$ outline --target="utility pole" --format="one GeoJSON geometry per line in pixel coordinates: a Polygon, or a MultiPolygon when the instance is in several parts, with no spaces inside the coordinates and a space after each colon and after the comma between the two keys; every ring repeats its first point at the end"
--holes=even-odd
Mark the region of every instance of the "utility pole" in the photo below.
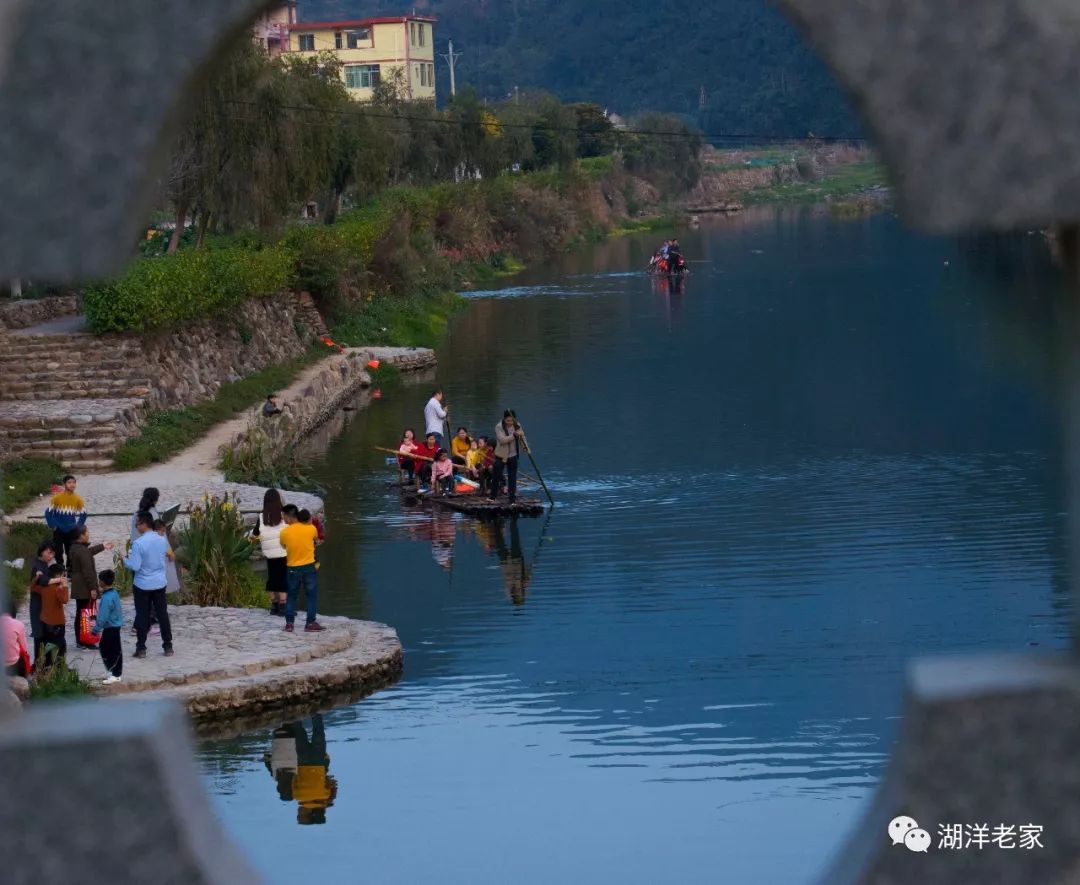
{"type": "Polygon", "coordinates": [[[450,92],[452,97],[456,95],[455,66],[456,59],[460,57],[461,53],[455,53],[453,47],[453,43],[451,39],[448,43],[448,53],[441,55],[447,62],[449,67],[450,85],[450,92]]]}

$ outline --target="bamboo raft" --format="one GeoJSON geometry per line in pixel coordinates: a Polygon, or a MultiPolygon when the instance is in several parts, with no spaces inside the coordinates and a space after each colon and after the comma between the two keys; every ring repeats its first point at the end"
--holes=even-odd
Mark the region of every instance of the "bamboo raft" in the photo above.
{"type": "Polygon", "coordinates": [[[484,497],[476,494],[460,493],[450,496],[442,496],[431,493],[419,493],[416,486],[388,480],[387,486],[398,489],[404,502],[410,506],[430,504],[442,507],[482,519],[509,516],[537,517],[544,512],[545,506],[541,500],[533,498],[519,499],[512,505],[506,499],[489,501],[484,497]]]}
{"type": "Polygon", "coordinates": [[[509,516],[537,517],[544,512],[545,506],[539,499],[520,499],[513,503],[506,500],[491,501],[476,495],[441,496],[429,495],[422,496],[425,500],[429,500],[432,504],[482,519],[509,516]]]}
{"type": "MultiPolygon", "coordinates": [[[[467,515],[482,519],[509,516],[537,517],[544,512],[545,506],[541,500],[534,498],[520,499],[511,504],[508,500],[491,500],[477,493],[461,492],[448,496],[437,495],[433,492],[422,494],[418,492],[418,487],[398,479],[386,481],[387,487],[398,487],[404,501],[411,506],[415,503],[431,503],[467,515]]],[[[396,450],[375,445],[376,450],[392,454],[398,454],[396,450]]],[[[424,456],[410,455],[413,460],[431,462],[433,459],[424,456]]],[[[526,482],[540,483],[525,473],[522,477],[526,482]]]]}

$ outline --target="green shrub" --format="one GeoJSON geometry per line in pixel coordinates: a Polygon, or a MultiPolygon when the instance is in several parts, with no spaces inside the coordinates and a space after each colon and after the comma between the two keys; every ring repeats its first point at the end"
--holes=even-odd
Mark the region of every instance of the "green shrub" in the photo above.
{"type": "Polygon", "coordinates": [[[321,311],[332,311],[337,308],[342,294],[342,287],[349,274],[353,264],[338,226],[310,225],[295,225],[286,232],[283,242],[296,256],[295,278],[297,289],[310,292],[321,311]]]}
{"type": "MultiPolygon", "coordinates": [[[[34,701],[89,695],[89,684],[74,668],[70,667],[65,659],[59,659],[50,667],[35,675],[30,681],[30,699],[34,701]]],[[[50,643],[45,646],[44,652],[47,656],[55,651],[55,647],[50,643]]]]}
{"type": "Polygon", "coordinates": [[[98,333],[173,327],[185,321],[213,316],[252,297],[271,294],[291,284],[295,273],[296,255],[282,244],[255,249],[235,244],[215,249],[191,249],[134,263],[122,277],[90,286],[85,292],[84,307],[91,330],[98,333]]]}
{"type": "Polygon", "coordinates": [[[399,297],[384,295],[375,297],[351,312],[332,328],[333,340],[347,346],[378,345],[432,347],[438,342],[445,330],[449,317],[465,306],[466,300],[455,293],[445,292],[440,294],[399,297]]]}
{"type": "Polygon", "coordinates": [[[59,462],[47,459],[29,458],[21,458],[7,463],[0,467],[0,509],[7,513],[11,513],[21,508],[40,494],[47,494],[52,484],[58,482],[65,472],[59,462]]]}
{"type": "Polygon", "coordinates": [[[239,509],[239,502],[226,495],[222,498],[204,496],[202,504],[192,506],[189,522],[179,533],[177,552],[178,561],[187,569],[182,596],[185,602],[202,606],[242,606],[250,589],[250,559],[254,549],[239,509]]]}
{"type": "Polygon", "coordinates": [[[254,418],[237,443],[221,446],[221,467],[227,480],[284,490],[322,492],[316,483],[307,475],[305,464],[297,453],[292,432],[292,422],[285,414],[270,420],[254,418]]]}

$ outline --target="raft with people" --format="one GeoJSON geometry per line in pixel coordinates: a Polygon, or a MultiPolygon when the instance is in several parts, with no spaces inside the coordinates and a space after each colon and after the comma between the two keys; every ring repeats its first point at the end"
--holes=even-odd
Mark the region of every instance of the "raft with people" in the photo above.
{"type": "Polygon", "coordinates": [[[689,270],[677,239],[671,239],[665,241],[652,257],[645,273],[653,275],[684,276],[688,274],[689,270]]]}
{"type": "Polygon", "coordinates": [[[476,517],[537,516],[544,511],[545,503],[537,498],[517,498],[519,477],[518,462],[523,451],[528,457],[537,476],[521,473],[521,480],[542,488],[552,504],[553,499],[540,473],[524,432],[513,410],[506,410],[493,435],[472,437],[465,426],[459,426],[446,447],[443,431],[449,436],[448,408],[444,406],[442,389],[435,389],[425,409],[425,438],[420,442],[411,428],[406,428],[397,449],[377,446],[377,450],[395,455],[387,461],[396,465],[398,472],[397,486],[408,502],[419,501],[476,517]]]}

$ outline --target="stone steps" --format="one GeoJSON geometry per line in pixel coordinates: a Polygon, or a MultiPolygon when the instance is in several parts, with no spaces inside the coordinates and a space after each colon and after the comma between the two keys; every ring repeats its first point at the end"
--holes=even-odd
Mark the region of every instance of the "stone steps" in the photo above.
{"type": "Polygon", "coordinates": [[[0,444],[15,455],[34,452],[60,457],[65,463],[104,461],[127,436],[120,425],[125,423],[116,412],[101,416],[94,401],[115,400],[141,400],[150,393],[151,384],[140,343],[120,336],[96,336],[82,332],[63,335],[3,335],[0,347],[0,414],[22,407],[23,411],[41,409],[41,421],[9,422],[0,415],[0,444]],[[20,434],[11,428],[19,426],[28,428],[73,429],[70,433],[49,435],[57,444],[45,445],[38,434],[20,434]],[[39,437],[37,445],[28,443],[35,436],[39,437]],[[92,424],[92,435],[86,433],[92,424]]]}
{"type": "Polygon", "coordinates": [[[75,387],[75,383],[46,383],[28,384],[16,382],[0,385],[0,400],[17,401],[31,401],[39,399],[57,400],[117,398],[135,398],[145,396],[151,391],[148,382],[132,384],[126,382],[93,384],[75,387]]]}
{"type": "Polygon", "coordinates": [[[111,467],[112,456],[125,440],[136,432],[144,402],[143,398],[123,396],[47,398],[31,394],[0,394],[0,451],[12,457],[37,457],[57,460],[67,467],[85,470],[111,467]]]}

